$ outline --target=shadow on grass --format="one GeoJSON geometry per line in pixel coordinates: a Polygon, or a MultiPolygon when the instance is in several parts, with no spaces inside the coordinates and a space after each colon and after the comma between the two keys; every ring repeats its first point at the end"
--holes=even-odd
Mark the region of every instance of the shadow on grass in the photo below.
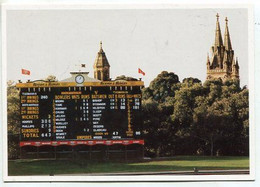
{"type": "Polygon", "coordinates": [[[221,157],[214,158],[210,157],[193,157],[185,156],[183,157],[175,157],[170,159],[162,160],[158,160],[146,162],[133,162],[129,163],[123,162],[103,162],[83,160],[78,160],[74,161],[70,160],[37,160],[23,161],[19,160],[13,161],[9,161],[8,168],[8,176],[41,175],[70,174],[102,173],[133,172],[141,172],[164,171],[191,171],[196,167],[200,170],[228,169],[248,169],[249,161],[247,157],[221,157]]]}

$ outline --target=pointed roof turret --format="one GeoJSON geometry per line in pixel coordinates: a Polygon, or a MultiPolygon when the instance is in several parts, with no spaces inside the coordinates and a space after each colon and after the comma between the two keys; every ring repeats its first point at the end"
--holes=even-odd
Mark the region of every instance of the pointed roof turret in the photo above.
{"type": "Polygon", "coordinates": [[[237,58],[236,61],[234,57],[232,60],[232,66],[236,66],[236,62],[237,58]]]}
{"type": "Polygon", "coordinates": [[[210,64],[209,52],[208,54],[207,52],[207,63],[210,64]]]}
{"type": "Polygon", "coordinates": [[[224,55],[223,62],[227,62],[228,60],[228,55],[226,51],[225,50],[224,55]]]}
{"type": "Polygon", "coordinates": [[[218,49],[216,48],[223,45],[223,42],[221,32],[219,21],[219,15],[218,12],[216,16],[217,18],[216,25],[215,38],[214,51],[215,51],[218,49]]]}
{"type": "Polygon", "coordinates": [[[224,41],[224,45],[226,50],[232,50],[231,39],[230,38],[228,26],[228,21],[227,17],[225,18],[226,24],[225,30],[224,41]]]}
{"type": "Polygon", "coordinates": [[[238,67],[239,67],[238,61],[238,57],[236,57],[235,65],[238,67]]]}
{"type": "Polygon", "coordinates": [[[104,66],[110,67],[109,63],[107,59],[104,51],[103,50],[102,45],[102,41],[100,41],[100,48],[95,60],[94,65],[94,67],[106,67],[104,66]]]}
{"type": "Polygon", "coordinates": [[[207,60],[206,64],[208,69],[210,68],[210,60],[208,52],[207,55],[207,60]]]}
{"type": "Polygon", "coordinates": [[[100,48],[99,52],[103,52],[102,43],[102,41],[100,41],[100,48]]]}

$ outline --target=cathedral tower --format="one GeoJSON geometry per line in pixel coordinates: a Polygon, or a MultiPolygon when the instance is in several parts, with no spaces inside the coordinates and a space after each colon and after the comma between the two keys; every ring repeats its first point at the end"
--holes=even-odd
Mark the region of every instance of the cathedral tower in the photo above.
{"type": "Polygon", "coordinates": [[[219,21],[219,16],[217,13],[216,17],[217,17],[216,25],[215,38],[215,42],[213,46],[211,48],[211,59],[208,54],[207,57],[207,79],[220,78],[224,81],[228,79],[238,79],[239,81],[239,68],[238,61],[236,58],[235,60],[234,51],[232,48],[230,36],[228,26],[228,20],[226,17],[225,22],[226,22],[224,38],[224,45],[223,43],[220,26],[219,21]]]}
{"type": "Polygon", "coordinates": [[[94,70],[94,78],[102,81],[106,81],[110,80],[110,66],[107,59],[104,51],[103,50],[102,46],[102,42],[100,42],[100,49],[98,53],[93,66],[94,70]]]}

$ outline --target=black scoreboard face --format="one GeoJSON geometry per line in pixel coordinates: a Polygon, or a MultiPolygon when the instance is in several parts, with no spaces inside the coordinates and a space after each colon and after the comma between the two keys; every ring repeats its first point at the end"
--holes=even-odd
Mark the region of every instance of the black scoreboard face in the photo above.
{"type": "Polygon", "coordinates": [[[140,86],[125,87],[113,86],[95,86],[89,87],[86,86],[82,87],[52,87],[30,88],[20,88],[21,110],[21,141],[46,141],[75,140],[101,140],[142,139],[142,127],[141,100],[141,91],[140,86]]]}

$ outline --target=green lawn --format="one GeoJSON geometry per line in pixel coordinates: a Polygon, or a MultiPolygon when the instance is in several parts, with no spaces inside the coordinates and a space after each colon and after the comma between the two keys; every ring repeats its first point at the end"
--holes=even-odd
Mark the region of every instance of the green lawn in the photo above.
{"type": "Polygon", "coordinates": [[[102,162],[82,160],[75,160],[77,161],[67,160],[21,160],[9,161],[8,170],[9,176],[26,175],[39,175],[62,174],[102,173],[111,172],[128,172],[161,171],[176,171],[193,170],[194,167],[205,170],[213,169],[249,169],[249,157],[217,157],[195,156],[178,156],[165,160],[157,160],[142,162],[133,162],[129,163],[123,162],[102,162]]]}

